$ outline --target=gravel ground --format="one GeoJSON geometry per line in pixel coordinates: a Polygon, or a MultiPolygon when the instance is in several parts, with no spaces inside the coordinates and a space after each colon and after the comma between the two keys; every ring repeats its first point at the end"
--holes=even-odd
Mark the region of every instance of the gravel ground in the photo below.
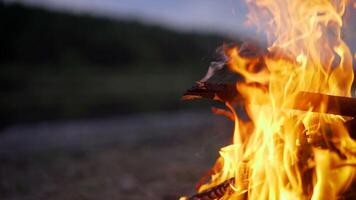
{"type": "Polygon", "coordinates": [[[133,116],[123,119],[93,121],[77,123],[73,122],[67,123],[46,124],[47,129],[40,129],[41,125],[13,127],[5,131],[2,136],[2,148],[0,160],[0,199],[11,200],[70,199],[129,199],[177,199],[181,196],[194,193],[194,187],[200,178],[213,164],[218,155],[218,149],[229,142],[232,124],[221,117],[215,117],[205,112],[179,112],[177,113],[163,113],[141,116],[133,116]],[[101,135],[94,134],[94,123],[101,129],[101,135]],[[79,134],[75,134],[67,130],[78,130],[79,134]],[[4,145],[15,151],[4,150],[4,145]],[[53,136],[59,142],[57,146],[54,141],[53,136]],[[73,141],[68,146],[64,141],[73,141]],[[82,144],[84,139],[89,144],[82,144]],[[116,137],[111,133],[117,131],[116,137]],[[64,128],[65,126],[72,127],[72,129],[64,128]],[[32,139],[27,134],[33,134],[32,139]],[[67,140],[63,139],[61,135],[64,135],[67,140]],[[94,142],[97,137],[98,145],[94,142]],[[111,127],[107,131],[104,127],[111,127]],[[88,129],[79,128],[83,126],[88,129]],[[111,126],[107,124],[117,124],[111,126]],[[78,139],[79,135],[82,140],[78,139]]]}

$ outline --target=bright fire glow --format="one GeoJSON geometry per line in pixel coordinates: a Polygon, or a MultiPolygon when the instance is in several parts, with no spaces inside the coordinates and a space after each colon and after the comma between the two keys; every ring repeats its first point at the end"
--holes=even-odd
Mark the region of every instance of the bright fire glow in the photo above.
{"type": "MultiPolygon", "coordinates": [[[[235,181],[222,199],[250,199],[254,200],[279,199],[337,199],[350,185],[355,178],[356,144],[343,125],[347,118],[341,116],[297,111],[289,109],[299,101],[298,93],[303,91],[350,97],[354,75],[352,63],[353,57],[348,47],[341,38],[342,18],[349,1],[345,0],[246,0],[249,7],[248,22],[254,24],[260,32],[266,32],[269,43],[268,52],[261,56],[253,58],[239,55],[240,47],[229,47],[226,51],[229,58],[229,67],[244,77],[244,81],[236,83],[237,90],[243,96],[245,109],[251,121],[247,122],[239,118],[232,105],[227,104],[234,115],[235,126],[232,144],[221,149],[218,161],[214,167],[215,174],[211,176],[211,181],[200,187],[200,192],[217,185],[235,176],[235,181]],[[319,142],[327,142],[324,148],[319,147],[311,144],[319,142]]],[[[327,102],[320,102],[321,107],[326,107],[327,102]]]]}

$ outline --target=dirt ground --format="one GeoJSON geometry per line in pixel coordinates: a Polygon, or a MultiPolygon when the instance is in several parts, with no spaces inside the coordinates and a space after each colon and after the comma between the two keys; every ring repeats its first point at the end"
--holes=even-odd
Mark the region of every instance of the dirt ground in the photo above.
{"type": "MultiPolygon", "coordinates": [[[[213,164],[218,155],[218,149],[229,142],[231,124],[212,123],[209,119],[205,125],[200,124],[188,129],[176,129],[176,133],[164,134],[159,134],[128,144],[112,144],[108,146],[94,147],[90,149],[77,151],[53,150],[32,154],[25,154],[10,156],[2,156],[0,162],[0,199],[9,200],[58,200],[72,200],[125,199],[129,200],[142,199],[160,199],[164,200],[177,199],[181,196],[193,194],[195,185],[199,179],[213,164]],[[181,135],[180,131],[190,131],[181,135]]],[[[163,128],[155,131],[163,131],[167,129],[163,128]]]]}

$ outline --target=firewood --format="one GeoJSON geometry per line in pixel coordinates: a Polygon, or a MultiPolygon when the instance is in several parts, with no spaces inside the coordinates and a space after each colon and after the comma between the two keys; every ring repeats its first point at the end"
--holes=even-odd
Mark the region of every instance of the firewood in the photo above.
{"type": "MultiPolygon", "coordinates": [[[[317,93],[305,92],[300,92],[297,96],[297,100],[295,105],[292,109],[304,111],[308,111],[312,109],[311,111],[316,112],[321,112],[331,114],[353,117],[356,116],[356,98],[344,97],[317,93]],[[326,110],[321,110],[321,102],[327,102],[326,110]]],[[[190,89],[183,95],[182,99],[185,100],[201,98],[204,98],[216,100],[224,102],[234,103],[239,102],[243,102],[243,98],[238,92],[234,84],[217,84],[198,82],[198,84],[190,89]]]]}
{"type": "Polygon", "coordinates": [[[231,185],[236,184],[238,184],[241,190],[239,195],[239,199],[242,200],[246,200],[248,197],[247,191],[248,189],[249,179],[248,181],[249,175],[249,169],[247,163],[247,161],[242,161],[241,165],[239,167],[239,171],[237,176],[236,178],[238,179],[232,178],[228,179],[220,184],[202,192],[194,195],[189,198],[186,199],[189,200],[214,200],[219,199],[225,195],[231,187],[231,185]]]}
{"type": "Polygon", "coordinates": [[[356,116],[355,115],[354,119],[350,120],[345,123],[345,126],[353,138],[353,139],[356,139],[355,137],[356,135],[356,133],[355,134],[354,132],[356,132],[356,116]],[[352,132],[353,132],[353,134],[351,134],[352,132]]]}
{"type": "Polygon", "coordinates": [[[239,94],[236,89],[236,86],[233,84],[220,84],[201,82],[197,82],[195,86],[194,86],[190,89],[187,90],[182,97],[182,100],[186,100],[197,99],[202,98],[211,99],[224,102],[236,102],[242,99],[242,98],[239,94]]]}
{"type": "Polygon", "coordinates": [[[310,109],[312,106],[313,112],[321,112],[331,114],[346,116],[352,117],[356,116],[356,99],[354,98],[338,96],[329,95],[317,93],[303,92],[299,92],[298,97],[297,95],[298,102],[297,100],[296,104],[293,109],[301,110],[306,111],[310,109]],[[325,102],[327,103],[326,108],[326,110],[322,110],[321,107],[321,102],[325,102]]]}
{"type": "Polygon", "coordinates": [[[196,194],[187,199],[188,200],[215,200],[220,198],[224,196],[227,191],[231,186],[229,185],[234,184],[235,180],[235,178],[230,178],[222,183],[203,192],[196,194]]]}
{"type": "MultiPolygon", "coordinates": [[[[317,93],[304,92],[300,92],[297,96],[297,100],[295,105],[291,109],[299,110],[304,111],[308,111],[331,114],[346,116],[351,117],[356,117],[356,98],[345,97],[329,95],[317,93]],[[321,106],[321,102],[327,102],[326,110],[321,106]]],[[[190,89],[183,95],[182,99],[184,100],[197,99],[202,98],[211,99],[225,103],[226,102],[237,104],[242,103],[244,100],[242,96],[241,96],[236,89],[235,84],[218,84],[210,83],[198,82],[195,86],[190,89]]],[[[345,125],[354,140],[356,137],[356,119],[348,121],[345,125]]]]}

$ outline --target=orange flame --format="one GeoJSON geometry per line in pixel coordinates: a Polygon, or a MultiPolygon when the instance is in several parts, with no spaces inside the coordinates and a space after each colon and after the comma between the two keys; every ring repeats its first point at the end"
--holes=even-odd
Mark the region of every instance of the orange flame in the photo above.
{"type": "MultiPolygon", "coordinates": [[[[240,47],[227,48],[226,53],[229,58],[229,68],[243,76],[244,80],[235,86],[245,101],[245,109],[252,122],[248,123],[239,118],[232,105],[227,104],[234,116],[235,124],[233,143],[221,149],[218,165],[220,170],[213,175],[210,182],[200,187],[198,191],[203,191],[234,177],[235,181],[230,190],[226,192],[222,199],[311,199],[336,199],[351,184],[355,177],[356,145],[343,125],[347,119],[341,116],[304,112],[287,109],[293,107],[298,100],[298,93],[303,91],[350,97],[354,77],[352,63],[353,57],[348,47],[341,38],[342,18],[348,2],[343,0],[246,0],[249,7],[248,22],[256,25],[259,31],[266,32],[269,43],[268,52],[264,55],[253,58],[240,56],[240,47]],[[311,144],[319,141],[326,143],[323,148],[311,144]]],[[[320,102],[322,108],[326,109],[327,102],[320,102]]]]}

